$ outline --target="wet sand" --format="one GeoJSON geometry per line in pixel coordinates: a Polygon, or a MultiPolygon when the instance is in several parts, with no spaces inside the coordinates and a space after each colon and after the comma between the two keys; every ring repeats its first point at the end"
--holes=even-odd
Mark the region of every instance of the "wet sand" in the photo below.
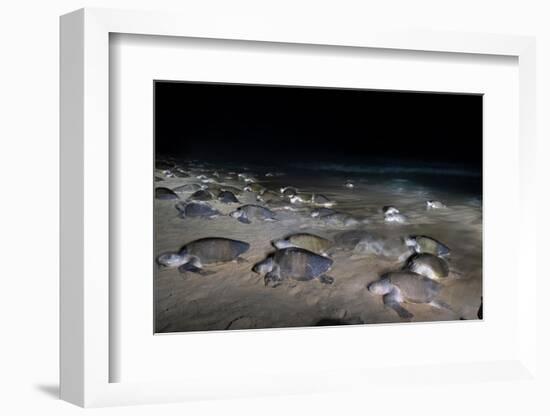
{"type": "MultiPolygon", "coordinates": [[[[352,226],[329,226],[309,216],[310,208],[305,207],[300,211],[276,210],[278,222],[255,221],[245,225],[226,215],[210,219],[179,218],[174,201],[155,200],[156,255],[178,250],[187,243],[203,237],[223,237],[250,242],[250,249],[242,255],[246,262],[231,262],[205,267],[215,273],[207,276],[191,273],[181,273],[176,269],[158,269],[155,278],[156,332],[173,332],[315,326],[325,325],[436,321],[463,319],[476,319],[482,292],[482,217],[481,196],[458,189],[455,185],[457,177],[450,175],[433,182],[432,178],[419,175],[360,174],[348,175],[343,173],[282,171],[275,176],[265,177],[266,170],[248,170],[247,174],[254,177],[261,185],[278,193],[281,186],[295,186],[301,191],[321,193],[337,203],[333,209],[367,220],[352,226]],[[452,251],[448,259],[452,277],[442,280],[443,288],[439,298],[451,306],[454,312],[420,304],[405,304],[406,309],[415,316],[411,319],[403,319],[383,304],[382,298],[367,291],[366,286],[386,272],[403,268],[403,258],[362,252],[356,245],[358,238],[364,234],[397,241],[409,235],[427,235],[445,243],[452,251]],[[271,241],[298,232],[308,232],[328,239],[336,243],[327,251],[335,263],[328,274],[335,279],[333,285],[325,285],[317,281],[286,281],[276,288],[266,287],[262,276],[253,272],[251,267],[274,251],[271,241]],[[386,205],[394,205],[408,218],[405,224],[386,223],[381,208],[386,205]],[[439,200],[448,205],[446,209],[427,211],[425,201],[431,199],[439,200]],[[347,178],[353,181],[354,189],[344,187],[347,178]]],[[[154,174],[165,179],[154,184],[172,189],[187,183],[202,183],[197,177],[202,174],[223,185],[243,188],[246,184],[227,169],[210,166],[203,167],[181,164],[190,177],[167,178],[161,169],[154,174]]],[[[237,208],[240,204],[224,204],[214,201],[212,205],[225,214],[237,208]]],[[[257,203],[255,193],[245,192],[238,196],[241,203],[257,203]]],[[[184,201],[191,193],[181,193],[179,198],[184,201]]]]}

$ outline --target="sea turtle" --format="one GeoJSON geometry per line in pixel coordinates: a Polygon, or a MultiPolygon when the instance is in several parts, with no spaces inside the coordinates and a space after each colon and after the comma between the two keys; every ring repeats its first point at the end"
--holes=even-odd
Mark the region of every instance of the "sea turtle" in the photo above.
{"type": "Polygon", "coordinates": [[[229,191],[221,191],[218,195],[218,200],[223,203],[239,203],[239,201],[233,193],[229,191]]]}
{"type": "Polygon", "coordinates": [[[158,264],[162,266],[171,268],[178,267],[179,272],[192,272],[204,275],[214,273],[203,270],[203,265],[207,265],[232,261],[247,261],[239,257],[239,256],[247,251],[250,247],[249,243],[232,239],[215,237],[209,237],[192,241],[184,246],[179,252],[170,252],[161,254],[157,259],[158,264]]]}
{"type": "Polygon", "coordinates": [[[288,187],[282,187],[280,188],[280,192],[283,196],[287,197],[291,197],[297,194],[298,192],[297,188],[290,186],[286,186],[288,187]]]}
{"type": "Polygon", "coordinates": [[[275,251],[262,261],[253,267],[253,271],[260,274],[264,274],[264,282],[266,286],[275,287],[280,285],[283,280],[290,279],[301,281],[307,281],[317,279],[322,283],[327,284],[332,284],[334,279],[324,274],[329,271],[334,261],[330,259],[301,248],[292,247],[275,251]]]}
{"type": "Polygon", "coordinates": [[[221,185],[217,183],[206,183],[208,184],[203,184],[203,189],[209,192],[213,195],[216,195],[223,190],[221,185]]]}
{"type": "Polygon", "coordinates": [[[289,201],[293,204],[311,204],[312,194],[301,193],[299,194],[295,194],[288,196],[287,196],[289,201]]]}
{"type": "Polygon", "coordinates": [[[332,244],[330,240],[308,233],[299,233],[290,235],[283,239],[276,240],[271,243],[278,249],[282,249],[290,247],[299,247],[321,255],[326,256],[326,251],[332,244]]]}
{"type": "Polygon", "coordinates": [[[434,280],[436,280],[447,277],[449,274],[449,267],[446,261],[432,254],[425,253],[414,255],[409,259],[406,266],[409,270],[434,280]]]}
{"type": "Polygon", "coordinates": [[[274,212],[266,208],[259,205],[248,204],[242,206],[238,208],[234,211],[229,214],[231,217],[236,218],[239,222],[247,224],[251,223],[251,219],[254,219],[266,221],[276,221],[274,212]]]}
{"type": "Polygon", "coordinates": [[[429,200],[427,201],[426,202],[426,208],[429,209],[443,209],[447,207],[442,203],[442,202],[434,200],[429,200]]]}
{"type": "Polygon", "coordinates": [[[208,201],[213,199],[213,197],[212,193],[207,190],[203,189],[197,191],[190,195],[188,199],[190,200],[199,201],[208,201]]]}
{"type": "Polygon", "coordinates": [[[246,182],[244,183],[249,183],[251,184],[256,182],[256,179],[251,175],[247,173],[240,173],[237,175],[239,180],[246,182]]]}
{"type": "Polygon", "coordinates": [[[326,196],[320,194],[305,192],[296,192],[296,194],[293,190],[290,194],[283,195],[288,198],[291,203],[296,204],[309,204],[317,206],[325,207],[329,207],[335,204],[334,201],[329,200],[326,196]]]}
{"type": "Polygon", "coordinates": [[[161,200],[170,200],[179,199],[179,198],[176,193],[169,189],[164,187],[157,187],[155,190],[155,198],[161,200]]]}
{"type": "Polygon", "coordinates": [[[371,283],[367,286],[368,291],[374,294],[383,296],[383,301],[385,305],[391,308],[402,318],[408,319],[414,317],[411,313],[400,305],[405,302],[421,304],[428,304],[436,308],[452,310],[446,303],[435,300],[440,293],[442,286],[438,282],[416,273],[409,271],[396,271],[384,274],[379,280],[371,283]]]}
{"type": "Polygon", "coordinates": [[[390,206],[384,206],[382,209],[382,213],[383,211],[384,215],[398,214],[401,212],[394,206],[388,205],[390,206]]]}
{"type": "MultiPolygon", "coordinates": [[[[239,195],[242,194],[243,191],[244,190],[235,186],[227,185],[223,184],[219,186],[219,191],[227,191],[231,192],[235,195],[239,195]]],[[[208,189],[211,190],[212,190],[211,186],[209,184],[208,189]]]]}
{"type": "Polygon", "coordinates": [[[220,216],[221,214],[218,210],[214,209],[211,205],[206,202],[201,201],[199,202],[183,202],[179,201],[175,206],[180,213],[180,218],[194,217],[205,218],[211,219],[220,216]]]}
{"type": "Polygon", "coordinates": [[[425,236],[411,236],[405,239],[406,244],[410,247],[417,253],[427,253],[442,257],[450,254],[450,250],[447,246],[433,238],[425,236]]]}
{"type": "MultiPolygon", "coordinates": [[[[369,233],[366,233],[357,243],[354,248],[355,253],[366,255],[373,255],[385,257],[389,259],[394,259],[399,261],[403,261],[411,256],[411,249],[407,246],[402,238],[396,237],[381,236],[369,233]]],[[[349,236],[352,238],[355,236],[351,235],[349,236]]]]}
{"type": "Polygon", "coordinates": [[[406,217],[403,215],[399,213],[386,213],[384,219],[385,222],[390,223],[397,223],[401,224],[406,222],[406,217]]]}
{"type": "Polygon", "coordinates": [[[249,183],[242,189],[247,192],[252,192],[257,193],[261,195],[262,194],[266,191],[266,188],[263,186],[257,183],[249,183]]]}

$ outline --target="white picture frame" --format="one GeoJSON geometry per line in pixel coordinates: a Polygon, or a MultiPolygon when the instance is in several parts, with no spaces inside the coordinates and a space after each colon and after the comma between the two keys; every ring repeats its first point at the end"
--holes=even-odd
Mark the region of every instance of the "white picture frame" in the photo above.
{"type": "MultiPolygon", "coordinates": [[[[310,45],[326,45],[343,48],[369,48],[463,54],[503,55],[517,58],[519,67],[519,155],[520,213],[518,237],[517,261],[529,290],[518,290],[517,297],[519,327],[517,353],[504,360],[456,364],[451,362],[438,365],[419,365],[413,369],[388,368],[370,369],[368,373],[347,369],[331,369],[339,379],[348,379],[351,371],[353,383],[357,388],[398,378],[407,383],[437,381],[444,368],[448,379],[479,382],[472,374],[484,372],[482,379],[526,380],[536,376],[536,312],[535,291],[537,275],[532,253],[525,242],[535,241],[536,217],[527,214],[537,198],[533,188],[535,172],[535,40],[529,37],[483,34],[379,31],[370,27],[346,31],[321,28],[305,32],[298,26],[276,26],[242,16],[241,21],[203,20],[187,15],[100,9],[83,9],[61,17],[61,351],[61,398],[81,406],[98,406],[179,401],[201,398],[249,396],[272,393],[277,385],[276,394],[308,392],[321,387],[311,383],[317,375],[271,374],[269,379],[223,387],[207,378],[178,381],[136,382],[110,382],[110,363],[118,358],[110,348],[110,271],[109,251],[110,189],[109,126],[109,36],[114,33],[310,45]]],[[[349,388],[348,384],[338,384],[331,389],[349,388]]]]}

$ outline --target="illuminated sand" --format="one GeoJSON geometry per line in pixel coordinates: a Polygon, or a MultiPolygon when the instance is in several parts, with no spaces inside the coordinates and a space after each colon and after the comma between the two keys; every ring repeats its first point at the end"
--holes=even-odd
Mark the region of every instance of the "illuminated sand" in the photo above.
{"type": "MultiPolygon", "coordinates": [[[[182,274],[175,269],[159,270],[155,277],[156,309],[156,332],[168,332],[311,326],[339,324],[406,322],[391,309],[384,306],[381,298],[368,292],[365,287],[385,272],[402,268],[403,261],[374,255],[365,255],[354,251],[354,242],[340,241],[341,232],[357,230],[381,236],[400,238],[410,235],[429,235],[448,245],[452,251],[449,261],[453,277],[446,280],[440,298],[452,307],[456,313],[423,305],[406,304],[406,308],[414,315],[413,322],[464,319],[476,319],[482,291],[482,213],[480,200],[462,193],[447,193],[412,181],[384,177],[354,178],[355,188],[344,188],[345,178],[324,173],[318,177],[289,175],[273,177],[258,176],[262,185],[278,192],[280,185],[292,185],[304,190],[321,193],[338,202],[334,209],[369,219],[368,223],[350,227],[328,227],[309,217],[307,211],[295,213],[278,210],[280,221],[243,224],[226,215],[210,220],[178,217],[174,201],[156,201],[156,254],[177,250],[190,241],[205,237],[225,237],[249,242],[252,248],[242,256],[248,261],[243,263],[231,262],[206,268],[217,273],[206,276],[190,273],[182,274]],[[308,232],[339,242],[329,252],[334,264],[329,274],[336,280],[333,285],[323,285],[317,280],[306,282],[289,281],[276,288],[264,287],[263,277],[251,271],[253,265],[274,250],[270,242],[295,232],[308,232]],[[382,206],[392,204],[408,217],[408,224],[388,224],[383,221],[382,206]],[[426,210],[425,202],[428,198],[445,201],[449,209],[426,210]]],[[[170,178],[155,185],[171,188],[187,183],[201,183],[195,177],[187,178],[170,178]]],[[[214,203],[215,208],[227,213],[238,206],[214,203]]],[[[228,185],[243,187],[244,183],[236,179],[218,179],[228,185]]],[[[254,194],[246,193],[239,199],[245,203],[256,203],[254,194]]]]}

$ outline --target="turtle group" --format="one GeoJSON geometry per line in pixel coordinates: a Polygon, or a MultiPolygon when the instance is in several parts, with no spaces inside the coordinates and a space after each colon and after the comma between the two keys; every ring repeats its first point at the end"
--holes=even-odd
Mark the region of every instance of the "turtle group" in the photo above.
{"type": "MultiPolygon", "coordinates": [[[[407,303],[420,304],[441,309],[453,310],[441,298],[441,292],[451,272],[449,261],[451,250],[447,245],[432,237],[420,234],[403,237],[403,224],[418,226],[414,221],[414,213],[407,212],[407,207],[391,205],[373,207],[375,214],[371,216],[353,215],[345,210],[343,202],[309,189],[300,189],[294,186],[268,187],[264,177],[275,177],[272,171],[262,175],[249,172],[182,169],[176,163],[159,161],[156,165],[155,181],[164,183],[154,189],[154,195],[159,205],[175,207],[174,222],[183,219],[190,222],[217,219],[212,222],[229,221],[240,231],[234,235],[241,236],[248,231],[267,226],[269,231],[278,230],[288,216],[297,215],[308,224],[272,241],[265,241],[266,250],[261,253],[261,260],[246,269],[261,275],[265,287],[276,288],[289,281],[300,282],[315,281],[329,288],[336,281],[329,274],[338,258],[334,253],[342,249],[352,251],[354,256],[374,256],[399,267],[376,276],[376,281],[361,282],[361,294],[365,288],[370,294],[382,297],[383,304],[403,319],[413,319],[413,314],[405,308],[407,303]],[[364,231],[372,221],[390,231],[384,238],[364,231]],[[343,228],[349,231],[335,236],[334,231],[343,228]],[[312,230],[321,229],[319,236],[312,230]]],[[[217,264],[249,262],[253,256],[249,252],[251,243],[216,233],[214,237],[201,238],[190,241],[177,250],[160,254],[156,260],[159,267],[175,269],[184,274],[190,273],[205,276],[213,274],[217,264]]],[[[438,200],[427,200],[425,204],[425,214],[436,216],[448,212],[447,206],[438,200]]],[[[339,185],[346,188],[346,194],[353,196],[364,184],[349,179],[339,185]]]]}

